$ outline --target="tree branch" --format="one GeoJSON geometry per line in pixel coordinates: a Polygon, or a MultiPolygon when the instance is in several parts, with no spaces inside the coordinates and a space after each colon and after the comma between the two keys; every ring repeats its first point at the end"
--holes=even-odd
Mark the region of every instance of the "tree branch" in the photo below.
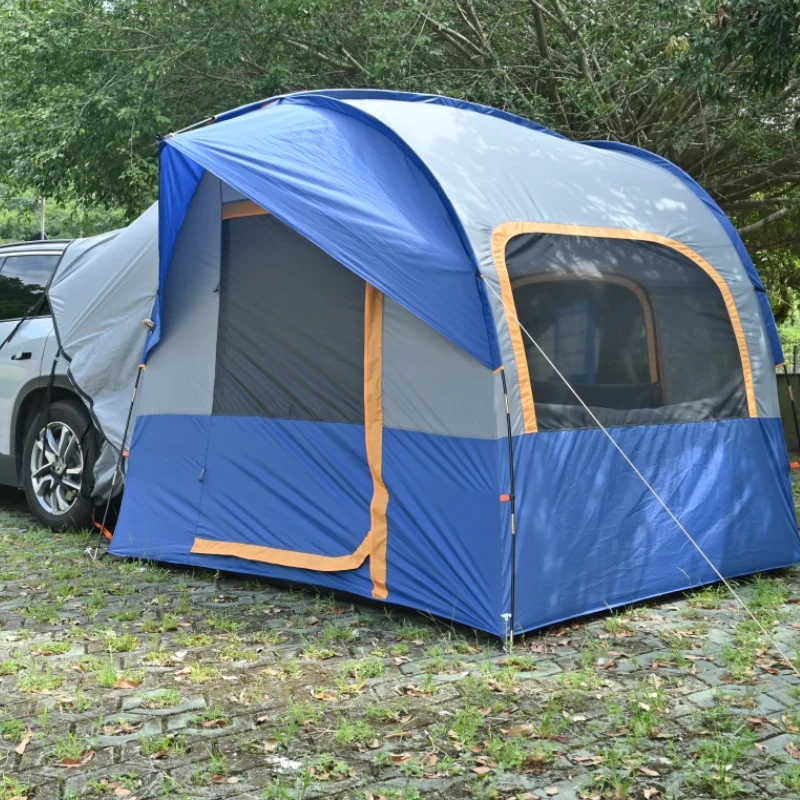
{"type": "Polygon", "coordinates": [[[469,57],[478,56],[482,58],[485,54],[484,50],[476,45],[472,41],[456,30],[445,25],[432,18],[429,14],[424,14],[424,18],[433,25],[434,28],[463,53],[469,57]],[[473,51],[470,54],[469,50],[473,51]]]}
{"type": "Polygon", "coordinates": [[[542,7],[535,0],[531,1],[537,45],[541,56],[547,63],[545,71],[545,85],[551,101],[557,108],[568,131],[570,130],[569,119],[559,94],[557,84],[551,66],[551,51],[549,46],[542,7]]]}
{"type": "Polygon", "coordinates": [[[762,230],[771,224],[780,220],[791,214],[794,210],[794,207],[787,207],[770,214],[756,222],[739,229],[739,234],[744,237],[747,237],[762,230]]]}
{"type": "Polygon", "coordinates": [[[288,37],[283,37],[287,43],[303,51],[314,55],[322,61],[333,66],[343,69],[351,70],[359,68],[357,66],[347,62],[343,62],[314,48],[310,45],[301,41],[288,37]]]}
{"type": "Polygon", "coordinates": [[[725,206],[726,210],[734,210],[739,211],[761,209],[765,209],[775,206],[800,207],[800,198],[773,197],[769,198],[742,200],[726,203],[725,206]]]}

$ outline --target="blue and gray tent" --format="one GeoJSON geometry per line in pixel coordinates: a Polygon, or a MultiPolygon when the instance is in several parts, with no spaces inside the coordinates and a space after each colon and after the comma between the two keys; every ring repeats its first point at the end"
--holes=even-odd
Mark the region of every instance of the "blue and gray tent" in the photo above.
{"type": "MultiPolygon", "coordinates": [[[[145,282],[156,296],[151,333],[140,325],[145,292],[132,309],[129,292],[107,292],[93,319],[94,330],[136,329],[116,356],[127,388],[145,352],[122,509],[111,553],[285,579],[382,599],[503,635],[511,613],[515,632],[714,581],[716,574],[598,427],[601,423],[677,516],[721,574],[730,577],[793,564],[800,552],[774,374],[783,356],[763,285],[735,229],[707,193],[673,164],[633,147],[605,142],[576,143],[505,112],[447,98],[375,91],[327,91],[278,97],[220,115],[208,124],[166,138],[161,145],[158,262],[151,256],[145,282]]],[[[105,402],[103,382],[68,338],[63,341],[102,427],[119,431],[127,404],[105,402]]]]}

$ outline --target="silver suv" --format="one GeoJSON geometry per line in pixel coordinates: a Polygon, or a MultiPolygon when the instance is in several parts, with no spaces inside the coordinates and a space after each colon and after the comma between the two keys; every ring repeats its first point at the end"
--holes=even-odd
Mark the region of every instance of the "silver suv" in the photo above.
{"type": "Polygon", "coordinates": [[[23,488],[31,511],[43,524],[56,530],[88,527],[92,516],[91,479],[98,446],[96,433],[86,408],[67,377],[67,365],[63,357],[57,360],[58,344],[45,293],[45,289],[69,241],[53,240],[0,246],[0,484],[23,488]]]}

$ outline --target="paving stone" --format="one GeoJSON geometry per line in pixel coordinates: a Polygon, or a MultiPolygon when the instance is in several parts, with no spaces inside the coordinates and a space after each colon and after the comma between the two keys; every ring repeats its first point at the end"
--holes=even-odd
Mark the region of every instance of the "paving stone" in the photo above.
{"type": "MultiPolygon", "coordinates": [[[[134,697],[124,698],[122,702],[122,709],[134,715],[143,715],[161,717],[166,717],[191,711],[198,711],[206,708],[207,704],[203,697],[192,698],[182,701],[179,705],[157,709],[142,707],[142,697],[134,697]]],[[[148,694],[157,694],[157,692],[152,692],[148,694]]]]}

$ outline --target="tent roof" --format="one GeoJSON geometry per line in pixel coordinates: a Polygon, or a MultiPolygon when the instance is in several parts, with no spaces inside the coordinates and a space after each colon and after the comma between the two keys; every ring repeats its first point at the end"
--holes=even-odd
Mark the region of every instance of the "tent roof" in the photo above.
{"type": "MultiPolygon", "coordinates": [[[[457,197],[448,196],[449,185],[439,182],[443,170],[433,170],[402,129],[409,126],[395,123],[370,100],[415,105],[414,117],[436,123],[437,115],[419,114],[424,106],[446,106],[463,119],[468,136],[471,115],[478,114],[524,129],[532,150],[552,151],[551,157],[586,146],[567,140],[545,127],[500,110],[445,97],[373,90],[331,90],[285,95],[260,101],[215,116],[212,124],[167,137],[161,145],[161,282],[163,286],[174,243],[203,171],[209,171],[263,207],[488,366],[499,366],[498,346],[485,289],[481,280],[474,235],[467,234],[457,197]],[[553,136],[562,141],[559,146],[544,146],[553,136]]],[[[652,157],[647,160],[667,169],[718,218],[758,293],[763,294],[763,287],[736,231],[716,204],[690,177],[665,160],[652,157]]],[[[463,172],[463,186],[469,187],[471,170],[481,169],[474,143],[469,154],[454,144],[450,170],[463,172]]],[[[591,143],[597,158],[640,160],[644,151],[606,143],[591,143]]],[[[776,360],[783,360],[773,318],[766,302],[761,307],[776,360]]],[[[505,125],[494,123],[490,145],[495,154],[504,152],[507,139],[505,125]]],[[[149,340],[148,350],[158,342],[158,328],[149,340]]],[[[491,218],[486,216],[487,236],[491,231],[491,218]]]]}

